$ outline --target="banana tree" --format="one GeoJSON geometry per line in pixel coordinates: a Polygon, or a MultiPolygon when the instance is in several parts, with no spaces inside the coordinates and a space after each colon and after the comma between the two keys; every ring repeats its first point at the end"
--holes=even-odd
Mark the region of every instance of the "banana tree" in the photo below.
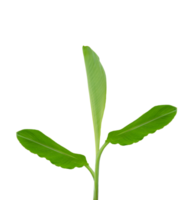
{"type": "Polygon", "coordinates": [[[103,67],[97,55],[91,48],[87,46],[83,46],[83,52],[87,76],[88,85],[93,122],[94,129],[95,145],[96,158],[95,161],[95,169],[93,170],[89,165],[84,155],[78,154],[72,152],[60,145],[38,130],[32,129],[24,129],[17,132],[17,138],[22,145],[28,150],[33,153],[45,158],[55,165],[64,168],[69,169],[85,167],[90,173],[94,181],[94,193],[93,200],[98,200],[99,172],[99,165],[101,156],[103,151],[108,144],[130,145],[138,142],[146,136],[151,133],[153,133],[162,128],[171,122],[177,112],[177,108],[173,106],[169,105],[159,105],[152,108],[140,117],[131,123],[119,130],[111,131],[106,139],[104,144],[100,147],[101,125],[105,107],[106,99],[106,75],[103,67]]]}

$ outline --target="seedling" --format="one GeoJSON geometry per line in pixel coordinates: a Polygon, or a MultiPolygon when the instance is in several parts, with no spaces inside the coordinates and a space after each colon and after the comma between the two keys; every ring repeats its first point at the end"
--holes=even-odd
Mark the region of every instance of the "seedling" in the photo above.
{"type": "Polygon", "coordinates": [[[98,56],[96,54],[91,48],[87,46],[83,46],[83,52],[87,75],[88,84],[90,99],[92,114],[94,128],[95,144],[96,153],[95,166],[95,171],[90,167],[87,161],[85,156],[80,154],[76,154],[70,151],[58,144],[38,130],[31,129],[27,129],[21,130],[17,132],[17,137],[20,143],[28,150],[33,153],[45,158],[55,165],[64,168],[68,169],[72,169],[76,167],[86,167],[92,175],[94,182],[94,195],[93,200],[98,200],[98,190],[99,168],[99,164],[101,155],[106,146],[110,143],[112,144],[129,145],[138,142],[143,139],[147,135],[156,131],[162,128],[171,122],[177,112],[177,108],[173,106],[169,105],[159,105],[152,108],[136,120],[123,128],[119,130],[113,131],[109,133],[107,139],[100,149],[100,143],[101,125],[104,111],[105,107],[106,97],[106,75],[98,56]]]}

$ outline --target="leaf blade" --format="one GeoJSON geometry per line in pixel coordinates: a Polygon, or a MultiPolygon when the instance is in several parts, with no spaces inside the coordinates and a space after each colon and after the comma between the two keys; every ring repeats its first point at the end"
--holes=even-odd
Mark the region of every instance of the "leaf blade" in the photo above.
{"type": "Polygon", "coordinates": [[[153,133],[158,130],[163,128],[165,126],[170,123],[175,116],[177,112],[177,108],[173,106],[169,105],[160,105],[152,108],[136,120],[125,127],[119,130],[110,132],[106,141],[112,143],[112,144],[129,145],[138,142],[144,138],[146,136],[151,133],[153,133]]]}
{"type": "Polygon", "coordinates": [[[17,132],[17,138],[23,147],[24,147],[31,152],[38,155],[39,157],[43,157],[50,161],[53,164],[60,167],[68,169],[72,169],[76,167],[80,167],[87,166],[88,164],[84,155],[78,154],[73,153],[63,147],[55,142],[47,136],[45,135],[41,132],[37,130],[31,129],[24,129],[22,130],[17,132]]]}
{"type": "Polygon", "coordinates": [[[99,148],[101,129],[101,125],[105,107],[106,99],[106,77],[105,72],[97,54],[89,47],[87,46],[83,46],[83,52],[86,70],[87,76],[89,93],[91,106],[92,115],[93,121],[95,138],[96,148],[96,152],[98,152],[99,148]]]}

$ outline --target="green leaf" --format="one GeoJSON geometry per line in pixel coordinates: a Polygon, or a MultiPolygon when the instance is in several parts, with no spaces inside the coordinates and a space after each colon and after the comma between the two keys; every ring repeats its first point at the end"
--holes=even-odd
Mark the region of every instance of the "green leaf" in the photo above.
{"type": "Polygon", "coordinates": [[[96,53],[89,47],[87,46],[83,46],[83,52],[86,69],[87,75],[88,85],[90,98],[92,114],[94,129],[95,137],[96,151],[97,153],[99,149],[100,137],[101,129],[101,125],[105,107],[106,97],[106,77],[105,72],[96,53]]]}
{"type": "Polygon", "coordinates": [[[150,133],[154,133],[156,131],[162,128],[171,122],[177,112],[177,108],[170,105],[160,105],[154,107],[140,117],[136,120],[122,129],[121,130],[113,131],[109,133],[106,142],[109,142],[113,144],[128,145],[135,143],[141,140],[150,133]]]}
{"type": "Polygon", "coordinates": [[[80,167],[87,166],[88,164],[86,160],[85,156],[78,154],[73,153],[58,144],[38,130],[28,129],[23,129],[25,130],[18,131],[17,134],[17,138],[22,145],[23,146],[28,150],[31,152],[36,154],[41,157],[45,157],[48,160],[53,164],[57,166],[59,166],[63,168],[72,169],[75,167],[80,167]]]}

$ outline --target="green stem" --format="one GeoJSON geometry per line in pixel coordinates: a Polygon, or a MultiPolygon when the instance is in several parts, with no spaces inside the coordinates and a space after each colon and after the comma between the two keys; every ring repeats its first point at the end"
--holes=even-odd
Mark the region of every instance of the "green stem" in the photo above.
{"type": "Polygon", "coordinates": [[[94,172],[90,166],[88,165],[84,166],[88,169],[91,174],[94,180],[94,172]]]}
{"type": "Polygon", "coordinates": [[[93,200],[98,200],[98,194],[99,178],[99,164],[101,155],[104,149],[109,143],[107,142],[105,142],[101,148],[99,150],[96,156],[95,170],[94,183],[94,196],[93,200]]]}

